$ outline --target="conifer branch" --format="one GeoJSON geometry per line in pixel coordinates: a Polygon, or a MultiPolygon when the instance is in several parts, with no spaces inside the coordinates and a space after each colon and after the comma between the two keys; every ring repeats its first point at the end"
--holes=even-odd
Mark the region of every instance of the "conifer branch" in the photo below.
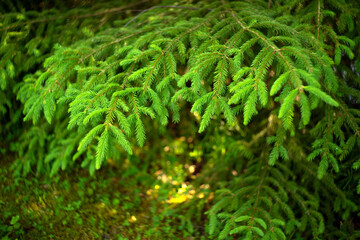
{"type": "MultiPolygon", "coordinates": [[[[143,14],[146,12],[150,11],[154,9],[165,8],[185,9],[190,10],[203,10],[202,8],[192,7],[181,6],[173,5],[170,5],[166,6],[157,6],[142,10],[141,12],[125,24],[123,27],[127,27],[129,24],[133,22],[137,19],[143,14]]],[[[214,9],[204,9],[210,11],[214,9]]]]}
{"type": "MultiPolygon", "coordinates": [[[[114,14],[122,12],[129,11],[129,7],[130,8],[150,1],[148,0],[139,0],[141,1],[137,1],[134,3],[128,4],[124,6],[117,8],[106,9],[101,11],[80,15],[77,13],[72,14],[74,15],[65,15],[67,14],[48,17],[37,19],[32,20],[14,24],[6,27],[0,28],[0,31],[5,31],[25,25],[34,25],[32,24],[51,22],[55,21],[59,19],[73,18],[76,19],[85,19],[103,15],[110,14],[114,14]]],[[[130,9],[130,11],[144,11],[142,10],[134,10],[130,9]]]]}
{"type": "Polygon", "coordinates": [[[319,41],[320,31],[320,24],[321,8],[321,0],[318,0],[318,6],[317,4],[318,9],[317,14],[317,38],[319,41]]]}
{"type": "MultiPolygon", "coordinates": [[[[33,121],[34,126],[26,125],[26,131],[19,141],[18,172],[29,173],[35,168],[52,175],[71,166],[75,159],[92,174],[115,155],[133,154],[132,145],[138,144],[137,151],[145,151],[154,134],[167,127],[171,115],[173,122],[190,121],[191,126],[197,126],[201,136],[197,143],[203,152],[198,181],[206,181],[214,194],[214,200],[201,199],[202,203],[209,204],[209,237],[223,239],[231,236],[242,239],[290,239],[296,231],[306,238],[326,238],[336,224],[333,220],[343,215],[346,222],[358,207],[351,191],[343,189],[338,179],[348,179],[349,188],[360,189],[358,154],[359,119],[360,113],[357,108],[359,97],[356,71],[359,60],[356,13],[351,7],[359,5],[355,2],[339,1],[262,1],[206,2],[190,5],[160,5],[131,10],[132,6],[121,6],[114,2],[102,8],[76,9],[56,15],[58,10],[40,12],[1,15],[0,68],[0,115],[6,117],[13,103],[26,115],[24,119],[33,121]],[[132,17],[107,17],[123,11],[135,12],[132,17]],[[350,168],[353,175],[344,177],[344,172],[350,168]],[[337,212],[323,211],[333,206],[337,212]],[[62,18],[70,20],[64,27],[62,18]],[[66,27],[66,32],[55,32],[66,27]],[[195,120],[186,114],[190,111],[195,120]],[[98,16],[106,16],[99,22],[98,16]]],[[[195,198],[180,207],[191,205],[200,199],[195,198]]]]}

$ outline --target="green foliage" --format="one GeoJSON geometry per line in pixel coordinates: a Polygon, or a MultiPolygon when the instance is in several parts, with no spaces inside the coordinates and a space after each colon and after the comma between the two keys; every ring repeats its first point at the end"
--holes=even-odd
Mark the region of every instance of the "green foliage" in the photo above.
{"type": "MultiPolygon", "coordinates": [[[[141,152],[146,156],[148,140],[157,142],[159,136],[171,135],[175,123],[195,124],[200,147],[207,152],[197,184],[208,183],[216,196],[207,209],[198,207],[209,216],[208,235],[225,240],[231,237],[245,239],[288,239],[297,231],[307,237],[330,239],[340,221],[352,224],[359,205],[354,188],[360,189],[359,160],[359,106],[360,32],[358,16],[360,7],[358,1],[300,1],[224,1],[179,1],[173,6],[145,4],[146,9],[135,16],[130,10],[119,16],[115,14],[138,6],[139,2],[119,7],[117,2],[108,1],[88,7],[75,7],[70,10],[61,5],[39,11],[21,10],[8,3],[0,5],[7,13],[0,15],[0,114],[10,123],[1,128],[2,139],[12,140],[11,149],[19,155],[12,168],[17,175],[48,173],[53,176],[76,165],[76,160],[93,175],[111,159],[128,158],[141,152]],[[325,208],[335,207],[335,213],[330,213],[325,208]],[[23,125],[23,131],[15,131],[17,125],[23,125]]],[[[193,216],[180,219],[190,226],[193,216]]]]}
{"type": "MultiPolygon", "coordinates": [[[[71,239],[86,238],[99,239],[103,238],[120,239],[137,239],[144,237],[155,239],[180,239],[186,229],[181,232],[174,229],[169,229],[169,225],[174,225],[175,221],[167,214],[161,214],[158,222],[150,218],[141,218],[142,214],[151,215],[165,207],[158,204],[157,199],[147,195],[145,199],[143,193],[149,189],[153,189],[156,183],[138,159],[132,158],[132,167],[125,167],[126,161],[117,164],[116,168],[112,167],[102,168],[94,178],[79,169],[75,174],[62,173],[51,178],[44,176],[29,179],[11,176],[11,172],[4,168],[0,169],[0,190],[1,196],[0,205],[3,210],[0,215],[0,239],[4,240],[15,239],[27,239],[31,240],[51,238],[71,239]],[[139,207],[146,211],[140,212],[139,207]],[[123,177],[127,181],[120,181],[123,177]],[[137,182],[137,178],[143,180],[137,182]]],[[[164,191],[158,194],[160,198],[167,198],[168,192],[164,191]]],[[[2,164],[7,166],[11,163],[1,160],[2,164]]]]}
{"type": "Polygon", "coordinates": [[[245,239],[261,238],[266,239],[284,239],[296,229],[306,229],[309,224],[315,237],[321,234],[325,231],[323,215],[318,212],[318,199],[292,180],[293,176],[285,172],[291,172],[286,165],[282,165],[281,168],[276,170],[272,167],[266,166],[266,163],[259,161],[259,159],[253,159],[249,164],[246,173],[234,179],[230,188],[223,188],[217,191],[219,199],[217,203],[210,209],[209,214],[217,217],[210,224],[210,231],[214,232],[218,230],[220,239],[226,239],[228,235],[238,234],[245,239]],[[289,206],[288,203],[296,203],[297,207],[302,210],[295,215],[294,206],[289,206]],[[269,213],[267,209],[272,209],[272,213],[269,213]],[[258,171],[259,167],[263,170],[258,171]]]}

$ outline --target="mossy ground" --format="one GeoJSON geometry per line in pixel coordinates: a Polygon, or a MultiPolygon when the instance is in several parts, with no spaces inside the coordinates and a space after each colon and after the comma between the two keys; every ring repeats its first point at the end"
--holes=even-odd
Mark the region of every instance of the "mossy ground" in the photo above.
{"type": "MultiPolygon", "coordinates": [[[[2,166],[0,170],[0,206],[2,210],[0,214],[0,239],[116,239],[202,239],[204,232],[203,227],[191,224],[184,215],[186,211],[180,206],[194,199],[201,200],[205,197],[202,192],[196,192],[188,183],[184,182],[187,167],[177,164],[169,167],[178,170],[179,175],[170,177],[161,170],[150,171],[142,167],[138,158],[127,159],[120,164],[114,163],[109,158],[107,166],[96,172],[94,176],[90,176],[88,171],[80,168],[67,172],[62,172],[55,177],[51,178],[43,176],[13,177],[9,169],[13,158],[9,156],[3,156],[0,161],[2,166]],[[136,162],[130,165],[129,161],[136,162]]],[[[175,156],[166,156],[170,158],[175,156]]]]}

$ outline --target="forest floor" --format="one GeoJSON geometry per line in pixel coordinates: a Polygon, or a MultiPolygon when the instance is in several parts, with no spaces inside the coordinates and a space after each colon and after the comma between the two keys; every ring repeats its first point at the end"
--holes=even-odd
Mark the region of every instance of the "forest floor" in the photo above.
{"type": "Polygon", "coordinates": [[[149,173],[147,169],[142,170],[133,165],[120,167],[115,164],[110,164],[95,173],[95,176],[90,176],[88,171],[80,168],[67,172],[63,172],[52,178],[42,176],[14,177],[9,169],[12,161],[11,157],[0,157],[0,213],[0,240],[15,239],[113,239],[117,240],[134,239],[205,239],[203,227],[193,225],[184,215],[179,206],[190,199],[190,193],[194,196],[193,190],[186,190],[187,186],[173,179],[172,183],[164,181],[167,177],[159,170],[149,173]]]}

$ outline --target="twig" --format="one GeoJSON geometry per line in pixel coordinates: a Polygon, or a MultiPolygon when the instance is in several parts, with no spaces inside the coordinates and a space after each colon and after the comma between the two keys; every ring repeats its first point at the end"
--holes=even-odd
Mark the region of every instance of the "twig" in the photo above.
{"type": "MultiPolygon", "coordinates": [[[[195,10],[199,10],[203,8],[191,7],[180,6],[176,6],[170,5],[172,6],[157,6],[146,9],[142,11],[137,15],[125,24],[123,27],[125,27],[138,18],[143,14],[148,11],[155,9],[162,8],[175,8],[184,9],[195,10]]],[[[212,9],[205,9],[209,11],[214,10],[212,9]]]]}
{"type": "Polygon", "coordinates": [[[321,2],[322,1],[318,0],[318,11],[317,16],[318,14],[317,19],[317,40],[319,40],[320,24],[321,7],[321,2]]]}
{"type": "Polygon", "coordinates": [[[27,21],[20,23],[13,24],[5,27],[0,28],[0,31],[6,31],[10,29],[28,24],[30,25],[36,23],[46,22],[53,21],[58,19],[67,18],[72,18],[79,19],[93,17],[108,14],[114,14],[122,12],[131,11],[135,12],[136,11],[143,11],[141,10],[137,10],[127,9],[130,7],[138,5],[150,1],[148,0],[141,0],[137,2],[130,5],[123,6],[118,8],[113,8],[107,9],[92,13],[90,13],[78,16],[77,13],[69,16],[67,15],[57,15],[57,16],[41,18],[27,21]]]}

